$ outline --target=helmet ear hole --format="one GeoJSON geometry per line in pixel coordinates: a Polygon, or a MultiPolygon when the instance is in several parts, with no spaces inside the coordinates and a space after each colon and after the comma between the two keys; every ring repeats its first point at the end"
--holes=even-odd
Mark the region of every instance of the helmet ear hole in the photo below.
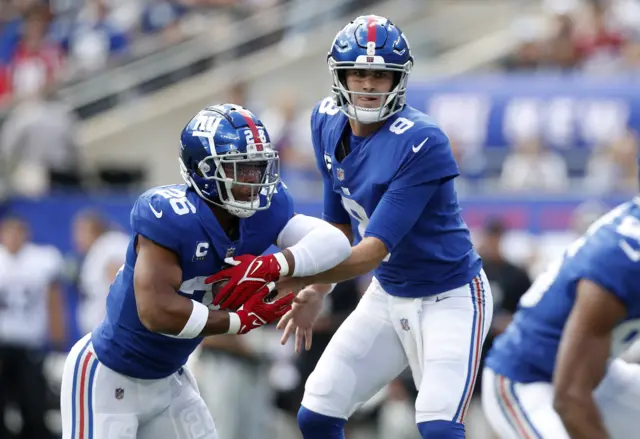
{"type": "Polygon", "coordinates": [[[346,72],[343,70],[338,70],[337,73],[338,80],[343,87],[348,90],[348,88],[346,80],[346,72]]]}
{"type": "Polygon", "coordinates": [[[403,76],[401,72],[393,72],[393,77],[392,90],[396,88],[399,84],[403,76]]]}

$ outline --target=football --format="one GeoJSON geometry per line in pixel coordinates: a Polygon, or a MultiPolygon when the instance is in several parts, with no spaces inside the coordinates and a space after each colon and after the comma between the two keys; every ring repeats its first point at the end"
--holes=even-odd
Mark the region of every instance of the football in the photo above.
{"type": "Polygon", "coordinates": [[[274,290],[264,297],[263,302],[267,303],[275,301],[278,295],[278,293],[277,289],[274,289],[274,290]]]}
{"type": "MultiPolygon", "coordinates": [[[[212,305],[213,300],[224,286],[228,283],[229,279],[223,279],[221,280],[216,282],[212,284],[211,285],[211,297],[209,303],[208,301],[208,305],[211,309],[216,310],[220,308],[217,306],[212,305]]],[[[202,300],[205,304],[206,300],[202,300]]]]}

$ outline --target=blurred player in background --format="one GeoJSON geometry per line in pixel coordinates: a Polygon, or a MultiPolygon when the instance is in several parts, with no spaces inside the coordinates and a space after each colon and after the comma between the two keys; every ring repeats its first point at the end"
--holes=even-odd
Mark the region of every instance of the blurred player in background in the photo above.
{"type": "Polygon", "coordinates": [[[83,335],[89,333],[104,319],[105,313],[106,299],[111,284],[120,268],[125,262],[126,253],[129,242],[129,235],[117,230],[110,230],[106,220],[98,212],[87,210],[79,213],[74,220],[73,229],[73,237],[76,250],[82,257],[79,276],[79,288],[81,296],[78,315],[80,331],[83,335]]]}
{"type": "Polygon", "coordinates": [[[340,232],[321,220],[294,214],[292,200],[279,176],[279,157],[271,147],[269,136],[264,126],[253,114],[239,106],[226,104],[208,107],[200,112],[188,123],[181,135],[180,168],[186,184],[155,187],[139,197],[130,214],[134,236],[127,249],[126,263],[118,273],[108,295],[106,316],[103,322],[74,346],[66,361],[61,394],[64,439],[132,437],[143,439],[217,438],[212,419],[198,392],[197,385],[185,363],[204,336],[218,334],[244,334],[282,316],[290,307],[293,295],[271,299],[274,282],[282,275],[305,275],[329,269],[349,256],[351,249],[348,241],[340,232]],[[224,266],[224,260],[235,254],[261,254],[276,242],[284,251],[257,258],[238,282],[251,294],[236,297],[222,308],[211,305],[215,285],[206,278],[224,266]],[[264,271],[275,272],[275,276],[264,282],[264,271]]]}
{"type": "Polygon", "coordinates": [[[640,432],[640,366],[614,357],[636,340],[640,329],[640,291],[637,286],[640,275],[640,198],[636,198],[617,207],[593,223],[584,235],[567,248],[562,258],[550,265],[521,299],[518,312],[504,334],[498,337],[488,355],[483,373],[483,405],[486,416],[501,439],[532,438],[556,439],[571,438],[578,439],[633,438],[640,432]]]}
{"type": "Polygon", "coordinates": [[[5,427],[5,409],[10,402],[16,404],[22,417],[22,430],[16,437],[26,439],[40,438],[45,439],[53,437],[46,427],[45,420],[48,387],[43,372],[43,365],[47,347],[50,342],[57,348],[64,348],[65,330],[65,316],[62,293],[59,282],[63,269],[63,258],[59,251],[51,246],[42,246],[29,242],[29,230],[26,222],[16,216],[6,216],[0,225],[0,438],[13,437],[5,427]]]}
{"type": "Polygon", "coordinates": [[[374,271],[374,279],[355,310],[338,329],[308,380],[298,419],[304,439],[344,439],[344,425],[358,408],[409,366],[419,392],[416,402],[416,423],[423,438],[465,438],[464,421],[477,375],[482,344],[490,326],[493,306],[489,284],[482,270],[480,258],[473,249],[468,228],[461,217],[453,180],[459,172],[446,135],[428,116],[405,104],[406,85],[414,61],[404,34],[386,18],[373,15],[356,18],[337,34],[327,59],[333,79],[333,96],[322,100],[313,110],[311,121],[313,143],[318,167],[324,178],[324,218],[353,240],[352,223],[360,234],[350,258],[329,271],[280,286],[281,291],[314,285],[299,292],[293,312],[279,326],[287,325],[283,340],[297,327],[297,346],[305,332],[309,346],[311,327],[321,309],[323,297],[331,290],[330,285],[374,271]]]}

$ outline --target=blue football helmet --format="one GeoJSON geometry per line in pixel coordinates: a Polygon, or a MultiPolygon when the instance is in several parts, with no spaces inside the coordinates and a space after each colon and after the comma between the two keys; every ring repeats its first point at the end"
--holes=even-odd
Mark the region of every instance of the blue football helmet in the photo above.
{"type": "Polygon", "coordinates": [[[408,41],[402,32],[386,18],[374,15],[358,17],[348,24],[336,35],[328,55],[328,65],[333,78],[332,91],[336,106],[350,118],[363,123],[373,123],[382,121],[402,110],[405,104],[407,83],[413,64],[413,59],[408,41]],[[370,69],[390,71],[394,74],[393,86],[390,92],[383,93],[373,92],[350,92],[346,85],[345,73],[346,69],[370,69]],[[366,97],[381,97],[381,104],[379,108],[366,108],[353,105],[355,95],[366,97]]]}
{"type": "Polygon", "coordinates": [[[186,125],[181,134],[181,148],[179,157],[181,174],[186,183],[195,190],[200,197],[213,204],[221,207],[238,217],[247,218],[259,210],[268,209],[279,180],[279,157],[277,152],[272,148],[268,132],[260,120],[251,112],[238,105],[230,104],[208,106],[200,112],[186,125]]]}

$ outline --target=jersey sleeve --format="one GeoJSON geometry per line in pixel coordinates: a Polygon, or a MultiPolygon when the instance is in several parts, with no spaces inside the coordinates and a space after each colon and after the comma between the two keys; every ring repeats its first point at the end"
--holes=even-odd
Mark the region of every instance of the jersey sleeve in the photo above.
{"type": "Polygon", "coordinates": [[[143,194],[136,202],[132,209],[130,217],[130,224],[134,234],[139,234],[161,246],[173,251],[180,254],[180,244],[181,228],[179,223],[175,217],[176,215],[169,203],[169,200],[157,194],[143,194]]]}
{"type": "Polygon", "coordinates": [[[343,207],[340,195],[333,190],[333,183],[330,171],[332,164],[329,156],[325,160],[325,154],[321,142],[321,127],[319,109],[322,103],[318,103],[312,112],[311,119],[311,125],[312,141],[317,167],[322,176],[323,182],[323,219],[328,222],[339,224],[350,224],[350,216],[343,207]]]}
{"type": "Polygon", "coordinates": [[[370,236],[380,239],[385,245],[390,253],[393,249],[412,228],[423,211],[426,204],[440,187],[440,182],[430,182],[406,188],[402,190],[387,191],[382,197],[372,216],[365,232],[365,237],[370,236]]]}
{"type": "Polygon", "coordinates": [[[389,186],[389,190],[402,190],[406,188],[426,183],[435,182],[452,179],[459,175],[459,170],[447,136],[439,129],[431,127],[419,131],[412,136],[412,141],[407,145],[405,154],[397,172],[389,186]]]}
{"type": "Polygon", "coordinates": [[[610,240],[606,244],[589,247],[583,256],[579,277],[594,282],[616,296],[628,309],[632,307],[638,296],[638,273],[640,269],[640,245],[637,240],[622,238],[618,240],[610,240]]]}
{"type": "Polygon", "coordinates": [[[412,144],[408,145],[406,153],[398,170],[381,199],[373,214],[365,232],[365,236],[372,236],[381,240],[390,252],[413,227],[432,197],[442,184],[453,184],[450,180],[458,175],[458,169],[447,138],[441,130],[432,128],[423,130],[414,136],[412,144]]]}

